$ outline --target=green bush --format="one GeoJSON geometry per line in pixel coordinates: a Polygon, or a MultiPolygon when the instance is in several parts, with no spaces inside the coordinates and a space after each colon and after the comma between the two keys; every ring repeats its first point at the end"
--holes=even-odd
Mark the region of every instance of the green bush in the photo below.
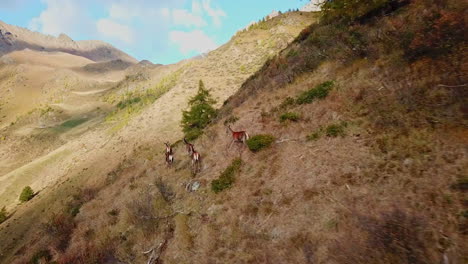
{"type": "Polygon", "coordinates": [[[240,170],[240,168],[242,164],[242,160],[240,158],[236,158],[238,159],[233,160],[230,166],[227,167],[222,173],[218,179],[212,181],[211,186],[212,191],[216,193],[218,193],[226,189],[230,188],[235,181],[235,176],[240,170]]]}
{"type": "Polygon", "coordinates": [[[73,217],[77,216],[79,214],[81,207],[81,206],[79,203],[78,205],[71,207],[69,210],[70,215],[73,217]]]}
{"type": "Polygon", "coordinates": [[[251,151],[256,152],[257,152],[264,148],[268,147],[275,141],[275,137],[271,135],[267,134],[259,134],[261,135],[256,135],[247,140],[247,145],[251,151]]]}
{"type": "Polygon", "coordinates": [[[330,91],[334,85],[334,81],[328,81],[323,83],[322,83],[311,89],[300,94],[296,100],[297,104],[307,104],[312,102],[316,99],[322,99],[328,96],[328,95],[330,91]]]}
{"type": "Polygon", "coordinates": [[[285,112],[287,113],[283,113],[280,117],[280,122],[285,122],[289,120],[290,121],[297,122],[298,120],[299,122],[300,116],[298,113],[294,112],[285,112]]]}
{"type": "Polygon", "coordinates": [[[203,129],[208,126],[215,117],[216,117],[217,113],[213,106],[215,102],[211,97],[209,90],[205,89],[203,82],[200,79],[199,84],[199,89],[197,94],[189,100],[190,110],[186,111],[183,111],[183,115],[181,123],[186,140],[193,140],[199,137],[203,133],[203,129]]]}
{"type": "Polygon", "coordinates": [[[8,218],[8,214],[5,207],[3,207],[0,211],[0,224],[4,222],[8,218]]]}
{"type": "Polygon", "coordinates": [[[31,200],[34,196],[34,192],[30,186],[26,186],[22,191],[20,195],[19,199],[21,202],[25,202],[31,200]]]}
{"type": "Polygon", "coordinates": [[[316,131],[307,136],[307,141],[314,141],[319,139],[321,135],[321,131],[316,131]]]}
{"type": "Polygon", "coordinates": [[[345,129],[347,125],[346,122],[343,122],[339,124],[334,124],[330,125],[325,128],[325,134],[329,137],[345,136],[345,129]]]}

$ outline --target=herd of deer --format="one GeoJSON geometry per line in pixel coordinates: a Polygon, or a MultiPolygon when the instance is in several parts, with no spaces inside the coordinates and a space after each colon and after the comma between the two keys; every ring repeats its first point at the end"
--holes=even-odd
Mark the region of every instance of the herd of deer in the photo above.
{"type": "MultiPolygon", "coordinates": [[[[201,167],[201,157],[200,153],[195,150],[194,145],[190,143],[184,138],[183,140],[185,144],[188,154],[191,159],[192,167],[193,172],[196,173],[200,171],[201,167]]],[[[232,137],[229,147],[231,147],[233,143],[237,142],[245,144],[249,137],[248,133],[245,131],[233,131],[228,124],[226,131],[227,133],[231,133],[232,137]]],[[[174,153],[171,144],[168,142],[165,143],[166,148],[165,153],[165,160],[168,167],[171,167],[174,162],[174,153]]]]}

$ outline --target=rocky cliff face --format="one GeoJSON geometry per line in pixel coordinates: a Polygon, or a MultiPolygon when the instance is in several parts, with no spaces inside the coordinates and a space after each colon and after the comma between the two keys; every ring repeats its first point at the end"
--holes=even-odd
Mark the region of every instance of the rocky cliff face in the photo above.
{"type": "Polygon", "coordinates": [[[69,53],[75,55],[82,56],[97,62],[116,60],[118,59],[132,63],[138,63],[136,59],[105,42],[93,40],[75,41],[63,33],[58,37],[42,34],[37,32],[33,32],[27,29],[10,25],[0,21],[0,56],[17,50],[22,50],[28,48],[32,50],[43,51],[57,51],[69,53]]]}
{"type": "Polygon", "coordinates": [[[307,12],[309,12],[320,11],[320,7],[319,9],[318,5],[320,2],[320,0],[311,0],[311,1],[300,9],[300,11],[307,12]]]}

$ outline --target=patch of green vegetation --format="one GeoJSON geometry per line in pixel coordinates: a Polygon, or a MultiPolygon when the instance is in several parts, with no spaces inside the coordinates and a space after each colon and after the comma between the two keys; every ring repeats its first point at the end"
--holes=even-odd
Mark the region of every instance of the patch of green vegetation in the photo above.
{"type": "Polygon", "coordinates": [[[230,188],[235,181],[235,176],[240,170],[240,168],[242,164],[242,159],[238,158],[232,161],[231,165],[226,168],[221,174],[218,179],[212,181],[211,186],[212,191],[216,193],[218,193],[226,189],[230,188]]]}
{"type": "Polygon", "coordinates": [[[286,57],[295,57],[299,55],[299,51],[294,49],[290,49],[288,53],[287,52],[286,57]]]}
{"type": "Polygon", "coordinates": [[[3,207],[0,211],[0,224],[7,220],[8,216],[8,211],[7,213],[6,207],[3,207]]]}
{"type": "Polygon", "coordinates": [[[347,123],[346,122],[342,122],[338,124],[332,124],[328,126],[325,128],[325,132],[326,136],[331,137],[344,136],[345,134],[345,128],[347,127],[347,123]]]}
{"type": "Polygon", "coordinates": [[[328,136],[326,137],[331,137],[344,136],[345,134],[346,127],[348,126],[348,122],[343,121],[335,124],[331,124],[325,127],[320,126],[317,130],[306,136],[307,141],[315,141],[317,140],[324,135],[328,136]]]}
{"type": "Polygon", "coordinates": [[[330,91],[333,87],[335,82],[331,81],[327,81],[318,85],[313,88],[302,93],[297,97],[296,102],[298,104],[306,104],[311,103],[316,99],[323,99],[328,96],[328,95],[330,91]]]}
{"type": "Polygon", "coordinates": [[[239,69],[241,73],[246,74],[244,73],[248,73],[247,69],[245,65],[241,65],[239,69]]]}
{"type": "Polygon", "coordinates": [[[363,18],[369,14],[374,13],[375,11],[385,7],[392,2],[397,2],[393,0],[376,0],[368,1],[346,0],[336,0],[332,1],[325,1],[320,5],[322,16],[325,21],[335,21],[337,20],[345,23],[349,23],[357,19],[363,18]]]}
{"type": "MultiPolygon", "coordinates": [[[[139,113],[147,106],[152,104],[164,94],[175,86],[184,68],[183,66],[182,68],[164,77],[155,87],[142,91],[132,91],[126,93],[119,98],[114,95],[109,96],[106,100],[111,103],[119,102],[115,105],[117,109],[109,114],[106,118],[106,122],[115,122],[113,129],[114,132],[126,126],[133,116],[137,115],[139,113]]],[[[128,78],[128,81],[136,81],[140,79],[128,78]]]]}
{"type": "Polygon", "coordinates": [[[314,141],[318,140],[321,136],[322,135],[322,131],[321,130],[317,130],[319,131],[316,131],[306,136],[307,141],[314,141]]]}
{"type": "Polygon", "coordinates": [[[26,202],[30,200],[34,197],[34,192],[30,186],[26,186],[22,191],[20,195],[19,200],[22,202],[26,202]]]}
{"type": "Polygon", "coordinates": [[[62,130],[68,130],[78,126],[88,121],[88,118],[77,118],[79,119],[74,119],[68,120],[64,122],[59,126],[55,129],[62,130]]]}
{"type": "Polygon", "coordinates": [[[81,208],[81,204],[77,204],[79,205],[74,206],[69,209],[69,214],[73,217],[77,216],[79,213],[81,208]]]}
{"type": "Polygon", "coordinates": [[[289,107],[290,106],[295,105],[296,102],[294,98],[288,96],[288,98],[287,96],[279,106],[280,109],[285,109],[289,107]]]}
{"type": "MultiPolygon", "coordinates": [[[[54,111],[54,109],[47,105],[46,107],[39,109],[40,113],[40,116],[43,116],[50,112],[54,111]]],[[[31,112],[34,110],[31,110],[30,113],[27,114],[33,113],[31,112]]]]}
{"type": "Polygon", "coordinates": [[[300,114],[295,112],[287,112],[280,115],[280,122],[285,123],[283,122],[289,121],[296,122],[300,120],[300,114]]]}
{"type": "Polygon", "coordinates": [[[256,152],[260,151],[260,150],[268,147],[275,141],[275,137],[271,135],[267,134],[258,134],[260,135],[256,135],[247,140],[247,145],[251,151],[256,152]]]}
{"type": "Polygon", "coordinates": [[[188,111],[183,111],[183,115],[181,123],[186,140],[193,140],[199,137],[203,133],[203,129],[207,127],[216,116],[218,111],[213,107],[215,101],[212,97],[208,89],[206,89],[202,80],[199,80],[199,86],[198,93],[194,97],[190,98],[189,102],[190,108],[188,111]]]}

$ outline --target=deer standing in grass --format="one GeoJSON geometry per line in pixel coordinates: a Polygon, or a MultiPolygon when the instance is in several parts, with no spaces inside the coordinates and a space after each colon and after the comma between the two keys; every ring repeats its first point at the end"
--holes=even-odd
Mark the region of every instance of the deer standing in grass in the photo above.
{"type": "Polygon", "coordinates": [[[201,156],[196,150],[195,152],[194,146],[195,145],[191,144],[184,138],[184,142],[188,153],[191,158],[192,164],[192,168],[195,173],[199,171],[200,169],[201,156]]]}
{"type": "Polygon", "coordinates": [[[229,149],[233,143],[236,142],[240,142],[245,144],[249,137],[248,133],[245,131],[233,131],[229,124],[227,127],[227,133],[229,133],[229,131],[232,135],[232,140],[228,147],[229,149]]]}
{"type": "Polygon", "coordinates": [[[166,148],[165,156],[166,158],[166,162],[169,167],[173,164],[174,160],[174,157],[172,148],[170,144],[168,143],[170,142],[166,142],[165,144],[166,148]]]}

